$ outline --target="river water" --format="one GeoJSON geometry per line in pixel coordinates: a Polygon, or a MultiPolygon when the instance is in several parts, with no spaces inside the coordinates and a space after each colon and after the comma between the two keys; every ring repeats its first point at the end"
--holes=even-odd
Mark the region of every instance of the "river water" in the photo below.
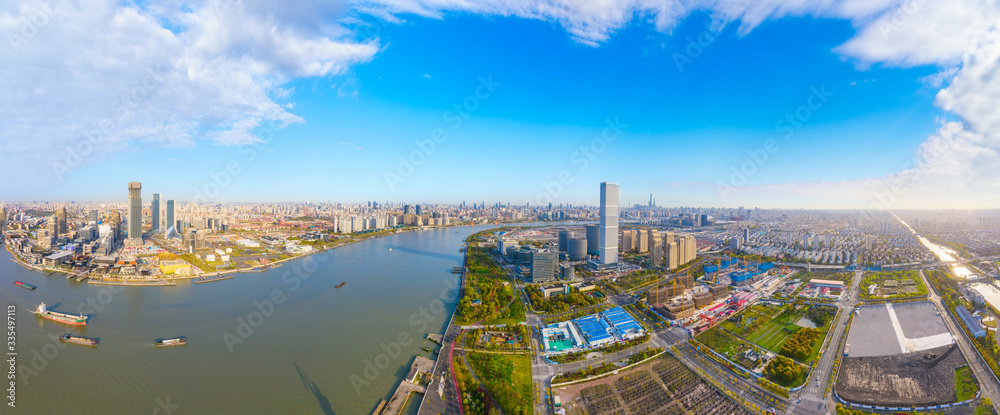
{"type": "Polygon", "coordinates": [[[363,241],[298,260],[262,273],[237,274],[233,279],[201,284],[184,281],[173,287],[108,287],[68,281],[63,274],[49,274],[28,270],[12,262],[9,252],[0,252],[0,298],[4,307],[15,304],[19,377],[16,392],[19,414],[121,414],[162,413],[263,414],[369,414],[380,399],[387,399],[408,370],[414,355],[424,353],[426,334],[443,332],[458,299],[458,278],[449,271],[462,263],[461,245],[473,230],[466,227],[409,232],[363,241]],[[56,311],[91,314],[88,325],[80,329],[33,316],[32,310],[42,301],[56,311]],[[55,338],[65,332],[101,339],[97,348],[62,344],[55,338]],[[181,336],[189,338],[187,346],[159,349],[152,347],[155,338],[181,336]],[[16,279],[39,287],[31,292],[13,284],[16,279]]]}

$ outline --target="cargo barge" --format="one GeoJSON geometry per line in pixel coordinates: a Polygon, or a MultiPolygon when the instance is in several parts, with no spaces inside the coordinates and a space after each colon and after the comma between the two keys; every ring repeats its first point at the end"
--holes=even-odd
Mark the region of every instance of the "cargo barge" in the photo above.
{"type": "Polygon", "coordinates": [[[15,284],[23,288],[25,288],[29,290],[35,290],[37,287],[33,285],[23,282],[19,281],[15,281],[15,284]]]}
{"type": "Polygon", "coordinates": [[[187,339],[183,336],[180,337],[167,339],[156,339],[153,346],[160,347],[181,346],[186,344],[187,339]]]}
{"type": "Polygon", "coordinates": [[[72,336],[68,334],[60,335],[60,340],[64,342],[69,343],[87,346],[96,346],[99,340],[94,338],[83,337],[77,336],[72,336]]]}
{"type": "Polygon", "coordinates": [[[83,315],[76,315],[63,313],[52,311],[47,309],[45,304],[41,303],[35,311],[35,315],[65,324],[76,325],[86,325],[87,316],[83,315]]]}

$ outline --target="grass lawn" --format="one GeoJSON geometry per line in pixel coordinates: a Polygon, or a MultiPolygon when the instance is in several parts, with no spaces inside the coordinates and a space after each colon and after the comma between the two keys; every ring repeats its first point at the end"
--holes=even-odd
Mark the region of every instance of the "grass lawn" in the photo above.
{"type": "Polygon", "coordinates": [[[977,387],[970,368],[966,365],[955,369],[957,401],[961,402],[974,398],[977,388],[977,387]]]}
{"type": "Polygon", "coordinates": [[[524,354],[503,354],[477,353],[469,352],[468,356],[470,365],[481,380],[485,383],[488,390],[506,414],[518,415],[522,414],[526,415],[531,413],[533,409],[532,398],[532,381],[530,355],[524,354]]]}
{"type": "MultiPolygon", "coordinates": [[[[755,330],[741,335],[746,339],[758,346],[777,353],[781,351],[782,346],[798,331],[799,327],[795,323],[805,316],[806,308],[792,313],[784,314],[785,307],[776,309],[764,310],[774,317],[767,321],[760,324],[755,330]]],[[[834,318],[832,316],[829,321],[821,327],[816,327],[824,334],[817,339],[810,355],[804,363],[808,363],[817,357],[834,318]]],[[[762,319],[766,314],[759,312],[753,317],[762,319]]],[[[721,326],[728,329],[736,324],[726,321],[730,326],[723,325],[721,326]]],[[[757,311],[756,307],[750,311],[757,311]]],[[[740,331],[733,331],[739,334],[740,331]]]]}

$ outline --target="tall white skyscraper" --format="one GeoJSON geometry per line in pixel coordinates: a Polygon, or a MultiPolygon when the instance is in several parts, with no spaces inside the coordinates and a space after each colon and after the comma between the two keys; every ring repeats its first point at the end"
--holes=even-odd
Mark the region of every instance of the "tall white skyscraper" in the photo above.
{"type": "Polygon", "coordinates": [[[616,264],[618,257],[618,241],[619,237],[618,233],[619,215],[619,188],[618,184],[602,182],[600,189],[599,227],[600,231],[599,262],[603,265],[616,264]]]}

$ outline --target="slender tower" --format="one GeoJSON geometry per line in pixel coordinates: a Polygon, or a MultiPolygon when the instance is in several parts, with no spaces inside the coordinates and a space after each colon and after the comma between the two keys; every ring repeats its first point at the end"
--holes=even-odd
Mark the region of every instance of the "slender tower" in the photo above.
{"type": "Polygon", "coordinates": [[[152,193],[151,218],[151,234],[156,234],[162,232],[162,227],[160,221],[160,193],[152,193]]]}
{"type": "Polygon", "coordinates": [[[127,245],[137,246],[142,244],[142,211],[141,186],[141,182],[130,182],[128,186],[129,199],[128,222],[128,238],[125,240],[127,245]]]}

